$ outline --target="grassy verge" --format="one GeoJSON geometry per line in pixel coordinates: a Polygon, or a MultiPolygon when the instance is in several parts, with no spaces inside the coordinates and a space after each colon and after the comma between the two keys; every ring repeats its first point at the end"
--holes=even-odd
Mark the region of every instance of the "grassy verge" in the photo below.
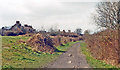
{"type": "Polygon", "coordinates": [[[2,68],[39,68],[43,67],[49,63],[53,61],[61,54],[63,53],[61,52],[60,51],[66,51],[71,45],[75,43],[76,42],[72,42],[65,44],[62,46],[57,47],[57,48],[59,51],[60,52],[55,52],[54,54],[44,53],[40,52],[38,53],[31,51],[31,47],[28,46],[24,44],[20,44],[16,42],[21,39],[24,40],[26,40],[30,37],[15,36],[3,36],[2,39],[2,68]]]}
{"type": "Polygon", "coordinates": [[[87,50],[87,46],[86,43],[81,41],[80,46],[81,44],[81,50],[82,52],[86,57],[88,64],[93,68],[116,68],[116,67],[105,63],[105,62],[95,59],[92,57],[88,49],[87,50]]]}

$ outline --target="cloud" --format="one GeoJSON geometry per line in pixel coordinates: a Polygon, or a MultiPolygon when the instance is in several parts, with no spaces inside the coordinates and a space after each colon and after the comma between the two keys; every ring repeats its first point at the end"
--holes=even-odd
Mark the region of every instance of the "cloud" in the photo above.
{"type": "Polygon", "coordinates": [[[45,29],[49,29],[51,26],[58,25],[58,28],[67,30],[70,29],[73,31],[77,28],[82,28],[83,30],[90,29],[94,30],[96,28],[95,25],[93,25],[89,24],[91,18],[90,17],[92,12],[94,12],[95,7],[96,3],[94,2],[71,2],[67,1],[65,2],[58,0],[18,0],[4,0],[0,2],[0,10],[3,10],[1,11],[0,12],[0,27],[5,26],[10,26],[14,24],[16,20],[20,20],[22,24],[27,24],[25,23],[32,25],[34,28],[39,29],[42,27],[40,26],[44,26],[45,29]]]}

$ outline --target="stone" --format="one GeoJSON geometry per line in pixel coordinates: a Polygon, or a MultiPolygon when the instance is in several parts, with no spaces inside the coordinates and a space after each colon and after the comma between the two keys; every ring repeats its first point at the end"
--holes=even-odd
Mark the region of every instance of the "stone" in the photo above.
{"type": "Polygon", "coordinates": [[[72,63],[72,61],[68,61],[68,63],[72,63]]]}
{"type": "Polygon", "coordinates": [[[89,68],[87,67],[82,67],[85,68],[89,68]]]}
{"type": "Polygon", "coordinates": [[[69,57],[73,56],[71,55],[73,54],[68,54],[69,57]]]}

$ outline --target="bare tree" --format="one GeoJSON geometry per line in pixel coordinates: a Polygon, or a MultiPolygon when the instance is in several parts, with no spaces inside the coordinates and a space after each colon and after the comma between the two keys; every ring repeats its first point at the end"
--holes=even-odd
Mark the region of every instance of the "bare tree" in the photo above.
{"type": "Polygon", "coordinates": [[[47,31],[50,32],[50,35],[55,36],[59,34],[58,27],[57,25],[53,25],[55,26],[51,26],[49,30],[47,31]]]}
{"type": "Polygon", "coordinates": [[[101,2],[97,4],[97,6],[96,10],[97,14],[94,16],[94,20],[95,22],[98,26],[112,29],[116,29],[120,28],[119,23],[120,25],[120,15],[119,17],[120,13],[120,7],[119,9],[120,5],[120,2],[119,1],[115,2],[110,1],[108,2],[101,2]]]}
{"type": "Polygon", "coordinates": [[[79,36],[82,32],[82,29],[81,28],[77,28],[75,31],[75,34],[76,32],[79,36]]]}
{"type": "Polygon", "coordinates": [[[45,30],[44,26],[41,26],[41,30],[39,31],[45,31],[45,30]]]}
{"type": "Polygon", "coordinates": [[[58,26],[59,25],[55,24],[53,25],[49,28],[48,32],[58,32],[58,26]]]}
{"type": "Polygon", "coordinates": [[[50,27],[48,31],[49,32],[55,32],[55,31],[53,27],[50,27]]]}
{"type": "Polygon", "coordinates": [[[89,35],[90,34],[90,30],[85,30],[84,33],[84,35],[89,35]]]}

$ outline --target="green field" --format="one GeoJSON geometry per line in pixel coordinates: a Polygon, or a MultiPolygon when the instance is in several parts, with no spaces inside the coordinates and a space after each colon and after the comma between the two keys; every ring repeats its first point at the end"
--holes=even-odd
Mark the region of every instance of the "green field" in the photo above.
{"type": "Polygon", "coordinates": [[[85,42],[81,41],[80,45],[82,46],[80,47],[82,52],[86,57],[87,61],[92,68],[116,68],[116,67],[109,64],[106,64],[105,62],[98,60],[94,58],[93,59],[93,55],[92,57],[89,51],[85,42]]]}
{"type": "Polygon", "coordinates": [[[45,66],[56,59],[56,58],[70,47],[72,47],[70,46],[76,42],[73,42],[69,43],[62,45],[64,46],[59,46],[57,47],[58,51],[57,51],[53,54],[46,53],[40,52],[37,53],[30,50],[32,49],[31,47],[24,44],[21,44],[17,42],[22,39],[22,40],[26,41],[25,40],[29,39],[29,37],[15,36],[2,36],[2,68],[40,68],[45,66]]]}

